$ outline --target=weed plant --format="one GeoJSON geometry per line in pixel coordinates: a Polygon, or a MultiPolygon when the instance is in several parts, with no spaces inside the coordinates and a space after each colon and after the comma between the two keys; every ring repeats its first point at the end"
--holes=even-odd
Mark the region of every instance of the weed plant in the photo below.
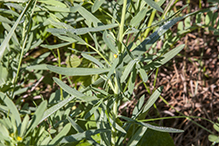
{"type": "MultiPolygon", "coordinates": [[[[0,126],[0,144],[5,145],[119,145],[174,145],[169,133],[179,133],[184,131],[170,127],[163,127],[152,122],[146,122],[149,118],[147,115],[149,110],[155,103],[162,91],[162,87],[153,90],[150,97],[141,96],[135,106],[131,115],[120,115],[119,110],[121,105],[130,101],[136,96],[134,90],[138,88],[135,78],[140,78],[145,86],[149,76],[161,66],[170,60],[183,49],[184,45],[173,46],[180,37],[167,37],[172,33],[169,29],[179,21],[196,14],[210,11],[214,8],[195,12],[180,17],[181,12],[186,6],[178,9],[175,14],[172,10],[173,4],[172,0],[163,11],[164,0],[157,1],[147,0],[141,1],[135,0],[129,1],[125,0],[113,1],[98,0],[94,1],[70,0],[22,0],[18,2],[11,0],[7,2],[0,2],[0,21],[0,39],[1,43],[0,50],[0,94],[1,102],[0,109],[1,113],[0,126]],[[37,87],[42,81],[44,85],[54,87],[54,82],[61,88],[53,92],[47,100],[41,93],[46,87],[37,87]],[[155,45],[160,39],[165,43],[161,49],[156,50],[155,45]],[[34,97],[41,97],[38,101],[31,99],[34,97]],[[51,58],[58,58],[54,62],[51,58]]],[[[157,119],[148,120],[152,121],[157,119]]]]}

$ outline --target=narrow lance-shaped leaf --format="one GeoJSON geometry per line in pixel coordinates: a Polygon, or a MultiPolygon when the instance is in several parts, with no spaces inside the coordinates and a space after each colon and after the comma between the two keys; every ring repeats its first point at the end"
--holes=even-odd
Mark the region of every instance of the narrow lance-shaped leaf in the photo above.
{"type": "Polygon", "coordinates": [[[162,132],[175,133],[181,133],[185,131],[183,130],[176,129],[174,128],[164,127],[156,126],[146,123],[141,122],[137,122],[137,124],[141,125],[153,130],[162,132]]]}
{"type": "Polygon", "coordinates": [[[160,95],[161,94],[162,86],[160,87],[154,91],[154,92],[148,100],[143,109],[143,114],[145,112],[153,105],[160,95]]]}
{"type": "Polygon", "coordinates": [[[104,68],[104,65],[95,58],[93,56],[89,55],[88,55],[85,53],[80,54],[85,58],[93,62],[99,66],[99,67],[104,68]]]}
{"type": "MultiPolygon", "coordinates": [[[[73,43],[73,42],[68,42],[68,43],[61,43],[61,44],[56,44],[56,45],[46,45],[46,44],[42,44],[40,46],[44,48],[48,48],[48,49],[55,49],[70,45],[71,43],[73,43]]],[[[74,41],[75,42],[75,41],[74,41]]]]}
{"type": "Polygon", "coordinates": [[[155,68],[157,68],[166,63],[175,56],[183,49],[185,45],[183,44],[179,46],[178,46],[162,56],[156,60],[142,68],[146,69],[144,70],[149,70],[151,66],[155,65],[155,68]]]}
{"type": "Polygon", "coordinates": [[[141,68],[138,70],[140,74],[140,76],[143,82],[147,82],[148,78],[148,76],[145,70],[141,68]]]}
{"type": "Polygon", "coordinates": [[[110,130],[106,129],[97,129],[95,130],[88,130],[81,133],[74,134],[69,136],[64,137],[60,142],[61,143],[62,143],[77,142],[88,137],[92,136],[93,135],[97,135],[95,134],[106,132],[110,132],[110,130]]]}
{"type": "Polygon", "coordinates": [[[101,5],[106,1],[104,0],[95,0],[94,4],[91,9],[92,13],[93,13],[97,10],[98,10],[101,5]]]}
{"type": "Polygon", "coordinates": [[[23,137],[24,136],[26,131],[28,127],[29,122],[29,118],[28,113],[24,118],[21,125],[20,131],[19,132],[21,133],[18,133],[20,137],[23,137]]]}
{"type": "Polygon", "coordinates": [[[95,27],[99,25],[97,24],[102,24],[102,22],[98,19],[91,13],[83,7],[78,5],[79,4],[74,3],[75,6],[78,7],[77,10],[85,19],[91,23],[93,23],[95,27]]]}
{"type": "Polygon", "coordinates": [[[47,29],[47,31],[52,33],[55,34],[65,34],[69,33],[77,35],[81,35],[86,34],[90,32],[98,32],[114,28],[120,26],[117,24],[110,24],[106,25],[102,25],[97,27],[93,27],[87,28],[89,27],[83,28],[71,29],[55,28],[51,28],[47,29]]]}
{"type": "Polygon", "coordinates": [[[129,141],[127,145],[130,146],[136,146],[140,140],[147,130],[147,127],[143,126],[139,128],[134,134],[129,141]]]}
{"type": "Polygon", "coordinates": [[[132,118],[135,117],[136,117],[136,115],[142,110],[143,102],[144,104],[145,95],[142,95],[138,101],[138,102],[134,109],[132,114],[132,118]]]}
{"type": "Polygon", "coordinates": [[[66,134],[67,136],[67,134],[71,128],[71,124],[69,123],[67,124],[66,124],[62,130],[55,136],[49,144],[50,145],[58,145],[59,141],[61,141],[61,138],[65,136],[66,134]]]}
{"type": "Polygon", "coordinates": [[[30,0],[22,12],[18,18],[10,31],[2,43],[0,47],[0,62],[4,54],[4,52],[6,48],[6,47],[8,44],[12,36],[15,31],[15,30],[17,27],[22,18],[27,11],[30,6],[34,0],[30,0]]]}
{"type": "Polygon", "coordinates": [[[27,135],[29,132],[35,128],[36,128],[37,125],[41,122],[44,115],[44,113],[47,107],[47,102],[45,99],[37,108],[37,109],[34,114],[32,121],[29,128],[28,129],[28,130],[25,134],[27,135]]]}
{"type": "MultiPolygon", "coordinates": [[[[156,31],[145,39],[142,43],[135,48],[134,49],[132,52],[133,55],[137,57],[138,57],[144,54],[146,50],[147,51],[163,34],[167,32],[170,27],[171,27],[177,22],[189,16],[190,15],[185,15],[187,16],[179,17],[175,18],[169,21],[163,25],[156,31]]],[[[131,58],[130,59],[129,55],[126,55],[124,59],[124,62],[129,62],[129,61],[131,58]]],[[[132,45],[128,46],[129,50],[132,46],[130,46],[132,45]]]]}
{"type": "Polygon", "coordinates": [[[76,131],[80,133],[84,132],[84,131],[72,118],[68,116],[67,118],[68,120],[76,131]]]}
{"type": "Polygon", "coordinates": [[[135,26],[139,25],[142,20],[142,18],[143,20],[146,15],[147,10],[148,10],[146,6],[145,8],[144,8],[140,11],[137,13],[137,15],[132,18],[130,22],[130,25],[135,26]]]}
{"type": "Polygon", "coordinates": [[[53,78],[56,83],[64,90],[68,93],[83,101],[88,102],[95,100],[99,99],[98,98],[94,96],[87,96],[80,92],[70,87],[57,78],[53,77],[55,78],[53,78]]]}
{"type": "Polygon", "coordinates": [[[51,71],[56,73],[59,74],[70,76],[83,76],[92,75],[105,73],[109,71],[109,69],[105,69],[93,68],[71,68],[59,67],[48,65],[47,68],[51,71]]]}
{"type": "Polygon", "coordinates": [[[122,119],[126,120],[131,123],[134,123],[139,125],[144,126],[148,128],[153,130],[162,132],[175,133],[180,133],[185,131],[173,128],[165,127],[155,126],[147,123],[139,122],[131,118],[120,115],[118,117],[122,118],[122,119]]]}
{"type": "Polygon", "coordinates": [[[72,96],[63,100],[57,104],[51,107],[44,112],[43,116],[39,122],[40,123],[54,113],[64,106],[66,104],[71,101],[71,100],[75,98],[76,97],[72,96]]]}
{"type": "Polygon", "coordinates": [[[103,34],[103,40],[109,48],[114,54],[117,54],[118,52],[117,48],[116,50],[115,42],[113,38],[110,34],[106,33],[108,32],[106,30],[103,34]]]}
{"type": "Polygon", "coordinates": [[[123,133],[127,133],[126,132],[123,128],[110,118],[109,119],[111,123],[113,127],[114,125],[115,129],[116,129],[121,132],[123,133]]]}
{"type": "Polygon", "coordinates": [[[155,2],[152,0],[145,0],[146,3],[150,6],[158,11],[162,12],[163,14],[163,11],[161,7],[155,2]]]}
{"type": "Polygon", "coordinates": [[[121,82],[124,82],[125,81],[129,74],[132,70],[134,66],[138,60],[136,59],[137,60],[133,60],[129,62],[124,71],[121,77],[121,82]]]}
{"type": "Polygon", "coordinates": [[[57,9],[61,7],[62,8],[66,8],[66,5],[63,3],[59,1],[55,0],[38,0],[38,2],[44,3],[50,5],[52,5],[58,7],[57,9]]]}
{"type": "Polygon", "coordinates": [[[16,123],[17,127],[20,125],[21,121],[20,115],[15,105],[10,98],[9,98],[4,94],[1,92],[0,93],[0,97],[5,103],[10,111],[9,111],[12,115],[13,118],[14,116],[16,123]]]}

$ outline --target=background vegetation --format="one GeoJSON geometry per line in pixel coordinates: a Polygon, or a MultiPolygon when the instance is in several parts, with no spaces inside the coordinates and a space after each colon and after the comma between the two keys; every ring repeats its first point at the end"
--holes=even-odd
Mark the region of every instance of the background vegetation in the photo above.
{"type": "Polygon", "coordinates": [[[157,0],[128,0],[110,1],[100,0],[96,1],[68,0],[19,0],[9,0],[0,2],[0,85],[0,144],[5,145],[148,145],[152,146],[163,145],[214,145],[219,143],[218,109],[219,85],[219,53],[218,43],[219,39],[218,2],[214,0],[203,1],[157,0]]]}

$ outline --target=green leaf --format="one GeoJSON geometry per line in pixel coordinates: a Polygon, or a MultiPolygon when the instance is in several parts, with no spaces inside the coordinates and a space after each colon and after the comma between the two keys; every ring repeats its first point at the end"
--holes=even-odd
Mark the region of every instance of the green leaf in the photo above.
{"type": "Polygon", "coordinates": [[[71,68],[76,68],[77,67],[81,64],[82,60],[78,57],[75,55],[70,55],[72,56],[67,56],[66,61],[65,61],[67,65],[68,68],[73,67],[71,68]]]}
{"type": "Polygon", "coordinates": [[[178,46],[162,56],[158,57],[157,60],[154,61],[150,63],[143,67],[146,71],[147,70],[155,69],[166,63],[175,56],[183,49],[185,45],[184,44],[179,46],[178,46]]]}
{"type": "MultiPolygon", "coordinates": [[[[57,8],[57,6],[49,6],[47,5],[44,7],[50,11],[58,12],[62,12],[66,13],[70,12],[70,9],[68,8],[63,8],[61,7],[57,8]]],[[[51,14],[50,13],[50,15],[51,15],[51,14]]]]}
{"type": "Polygon", "coordinates": [[[138,142],[138,146],[144,145],[145,146],[174,146],[174,142],[169,133],[156,131],[154,130],[148,129],[144,135],[142,137],[139,143],[138,142]]]}
{"type": "Polygon", "coordinates": [[[67,124],[66,124],[62,130],[55,136],[49,144],[50,145],[58,145],[58,144],[61,140],[63,137],[67,135],[71,128],[71,124],[69,123],[67,124]]]}
{"type": "Polygon", "coordinates": [[[124,83],[126,79],[132,70],[134,66],[136,63],[137,62],[139,61],[136,59],[131,61],[130,61],[126,67],[121,77],[121,84],[123,81],[124,83]]]}
{"type": "Polygon", "coordinates": [[[33,117],[32,121],[31,122],[30,127],[29,127],[27,132],[25,133],[26,135],[32,130],[35,128],[36,128],[37,125],[41,122],[45,111],[46,111],[47,105],[47,101],[45,100],[42,102],[41,103],[37,108],[37,109],[34,114],[33,117]]]}
{"type": "Polygon", "coordinates": [[[77,142],[83,139],[89,138],[90,136],[95,135],[99,133],[110,132],[110,130],[106,129],[99,129],[95,130],[88,130],[81,133],[74,134],[69,136],[64,137],[60,142],[60,143],[64,143],[77,142]]]}
{"type": "Polygon", "coordinates": [[[85,54],[87,53],[82,53],[81,55],[88,60],[92,61],[93,62],[101,68],[104,68],[104,65],[95,58],[90,55],[85,54]]]}
{"type": "Polygon", "coordinates": [[[141,125],[153,130],[162,132],[175,133],[180,133],[185,131],[183,130],[176,129],[174,128],[164,127],[156,126],[146,123],[141,122],[137,122],[137,124],[141,125]]]}
{"type": "Polygon", "coordinates": [[[176,133],[180,133],[185,131],[173,128],[165,127],[155,126],[147,123],[139,122],[133,119],[134,118],[130,118],[120,115],[117,116],[128,121],[132,123],[138,124],[139,125],[144,126],[150,129],[157,131],[163,132],[176,133]]]}
{"type": "Polygon", "coordinates": [[[80,133],[84,132],[84,131],[72,118],[68,116],[68,118],[67,116],[68,120],[76,131],[80,133]]]}
{"type": "Polygon", "coordinates": [[[6,138],[10,138],[9,133],[9,129],[6,128],[5,125],[3,125],[0,121],[0,135],[1,133],[3,137],[4,136],[6,138]]]}
{"type": "Polygon", "coordinates": [[[19,23],[27,11],[28,9],[31,5],[34,0],[30,0],[22,12],[19,17],[16,21],[12,28],[6,37],[3,41],[0,47],[0,61],[1,61],[4,54],[4,52],[6,48],[6,47],[8,44],[11,38],[15,31],[15,30],[17,27],[19,23]]]}
{"type": "MultiPolygon", "coordinates": [[[[144,54],[146,50],[147,51],[163,34],[167,32],[170,27],[171,27],[176,23],[184,18],[188,17],[190,15],[186,15],[186,16],[175,18],[169,21],[163,25],[156,31],[145,39],[142,43],[135,48],[134,49],[132,52],[133,55],[137,57],[138,57],[144,54]]],[[[129,61],[131,58],[130,59],[129,55],[126,55],[126,57],[124,59],[125,62],[129,62],[129,61]]],[[[131,45],[127,47],[129,48],[127,49],[129,49],[133,46],[131,45]]]]}
{"type": "Polygon", "coordinates": [[[41,44],[40,46],[44,48],[47,48],[51,50],[54,49],[60,48],[66,46],[67,46],[73,43],[74,42],[69,42],[67,43],[63,43],[52,45],[41,44]]]}
{"type": "Polygon", "coordinates": [[[9,110],[9,111],[12,115],[13,118],[14,116],[16,123],[16,125],[18,128],[21,123],[21,120],[20,115],[15,105],[10,98],[9,98],[4,94],[1,92],[0,93],[0,97],[4,102],[7,106],[9,110]]]}
{"type": "Polygon", "coordinates": [[[59,74],[70,76],[83,76],[92,75],[105,73],[109,71],[109,69],[105,69],[91,68],[71,68],[59,67],[48,65],[47,68],[51,71],[56,73],[59,74]]]}
{"type": "Polygon", "coordinates": [[[130,24],[130,25],[134,27],[140,24],[140,23],[145,17],[148,9],[146,8],[148,7],[144,8],[140,11],[136,14],[138,15],[136,15],[131,19],[130,24]]]}
{"type": "Polygon", "coordinates": [[[109,80],[111,76],[114,72],[119,62],[119,58],[116,58],[113,62],[112,66],[111,66],[110,70],[107,75],[107,82],[109,80]]]}
{"type": "Polygon", "coordinates": [[[80,92],[70,87],[57,78],[54,77],[53,80],[64,90],[68,93],[83,101],[88,102],[95,100],[98,100],[98,98],[94,96],[87,96],[80,92]]]}
{"type": "Polygon", "coordinates": [[[120,26],[117,24],[109,24],[107,25],[101,25],[97,27],[84,28],[72,29],[67,29],[55,28],[51,28],[47,29],[47,31],[52,33],[55,34],[61,34],[65,35],[65,34],[69,33],[69,34],[82,35],[86,34],[90,32],[99,32],[105,30],[111,29],[120,26]]]}
{"type": "Polygon", "coordinates": [[[219,132],[219,123],[215,123],[213,126],[215,130],[219,132]]]}
{"type": "Polygon", "coordinates": [[[143,68],[141,68],[138,70],[140,74],[140,76],[143,82],[147,82],[148,78],[148,76],[146,72],[143,68]]]}
{"type": "Polygon", "coordinates": [[[152,0],[145,0],[146,3],[150,6],[158,11],[162,12],[163,13],[164,13],[163,9],[155,2],[152,0]]]}
{"type": "Polygon", "coordinates": [[[136,117],[137,113],[138,115],[142,109],[143,103],[144,103],[145,95],[142,95],[140,99],[139,99],[137,104],[134,109],[132,114],[132,118],[136,117]]]}
{"type": "Polygon", "coordinates": [[[27,70],[48,70],[47,65],[48,64],[37,64],[39,65],[34,65],[26,67],[27,70]]]}
{"type": "Polygon", "coordinates": [[[126,134],[126,131],[118,124],[110,118],[109,119],[113,127],[119,131],[126,134]]]}
{"type": "Polygon", "coordinates": [[[161,64],[162,65],[166,63],[175,56],[183,49],[185,45],[183,44],[181,45],[180,45],[170,51],[162,56],[160,57],[163,58],[159,61],[161,64]]]}
{"type": "Polygon", "coordinates": [[[114,54],[117,54],[118,53],[118,49],[117,51],[115,44],[115,41],[112,35],[107,33],[107,31],[104,31],[103,36],[103,40],[109,48],[114,54]]]}
{"type": "Polygon", "coordinates": [[[0,63],[0,69],[1,67],[0,72],[0,86],[4,85],[5,84],[7,80],[8,72],[7,68],[3,67],[0,63]]]}
{"type": "Polygon", "coordinates": [[[14,16],[19,17],[19,14],[16,12],[12,10],[1,8],[0,11],[2,13],[14,15],[14,16]]]}
{"type": "Polygon", "coordinates": [[[77,8],[78,6],[77,11],[91,24],[92,22],[95,27],[96,27],[100,24],[102,24],[102,22],[91,13],[83,7],[75,3],[74,4],[77,8]]]}
{"type": "Polygon", "coordinates": [[[0,15],[0,22],[4,23],[13,24],[13,22],[7,18],[0,15]]]}
{"type": "Polygon", "coordinates": [[[134,135],[133,134],[127,145],[130,146],[136,146],[139,142],[140,140],[147,130],[147,127],[141,126],[143,127],[141,127],[136,131],[134,135]]]}
{"type": "Polygon", "coordinates": [[[148,100],[143,109],[143,114],[145,112],[153,105],[160,95],[161,94],[162,86],[160,87],[154,91],[154,92],[148,100]]]}
{"type": "Polygon", "coordinates": [[[22,137],[24,136],[26,131],[28,127],[29,121],[29,117],[30,116],[26,115],[23,120],[21,126],[20,132],[19,136],[22,137]]]}
{"type": "Polygon", "coordinates": [[[55,0],[38,0],[38,2],[44,3],[48,5],[52,5],[57,7],[57,9],[62,8],[66,8],[66,5],[63,3],[59,1],[55,0]]]}
{"type": "Polygon", "coordinates": [[[57,104],[51,107],[44,112],[43,116],[39,122],[40,123],[54,113],[60,109],[69,102],[76,97],[72,96],[70,97],[65,99],[61,101],[57,104]]]}
{"type": "Polygon", "coordinates": [[[211,134],[208,136],[209,141],[213,142],[215,145],[215,143],[219,143],[219,136],[211,134]]]}
{"type": "Polygon", "coordinates": [[[101,5],[106,1],[104,0],[95,0],[94,4],[91,9],[92,13],[93,13],[97,10],[98,10],[101,5]]]}
{"type": "Polygon", "coordinates": [[[133,68],[132,73],[131,71],[128,83],[128,91],[131,95],[133,92],[135,87],[135,83],[137,75],[137,73],[135,72],[137,72],[136,68],[133,68]]]}

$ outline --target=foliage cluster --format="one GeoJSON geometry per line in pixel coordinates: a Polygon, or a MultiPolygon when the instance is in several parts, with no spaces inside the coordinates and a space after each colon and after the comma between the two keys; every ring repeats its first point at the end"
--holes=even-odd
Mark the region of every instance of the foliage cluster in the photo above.
{"type": "Polygon", "coordinates": [[[155,2],[151,0],[135,0],[129,1],[125,0],[113,1],[97,0],[93,1],[71,0],[21,0],[17,2],[13,0],[0,3],[0,18],[0,40],[1,44],[0,49],[0,114],[0,144],[5,145],[123,145],[174,145],[169,133],[179,133],[184,131],[169,127],[163,127],[153,122],[149,122],[148,111],[155,103],[162,91],[162,87],[153,90],[149,98],[142,95],[139,99],[131,115],[118,115],[121,105],[130,101],[136,96],[134,91],[140,85],[136,83],[136,78],[140,79],[147,90],[148,88],[146,84],[148,77],[162,65],[166,63],[183,49],[184,45],[174,46],[183,35],[195,29],[202,27],[217,34],[219,29],[214,26],[216,19],[213,12],[218,9],[216,1],[210,8],[183,15],[181,13],[185,6],[174,12],[172,9],[175,5],[174,0],[167,4],[162,0],[155,2]],[[51,94],[48,99],[43,97],[42,92],[54,87],[54,82],[61,88],[56,90],[50,89],[51,94]],[[178,22],[179,32],[175,34],[169,29],[178,22]],[[198,22],[192,26],[189,21],[193,16],[198,22]],[[158,41],[163,41],[163,46],[157,50],[156,45],[158,41]],[[162,10],[162,5],[166,5],[166,9],[162,10]],[[38,96],[40,100],[32,100],[38,96]],[[205,11],[208,16],[203,16],[205,11]],[[47,86],[39,86],[41,83],[47,86]]]}

